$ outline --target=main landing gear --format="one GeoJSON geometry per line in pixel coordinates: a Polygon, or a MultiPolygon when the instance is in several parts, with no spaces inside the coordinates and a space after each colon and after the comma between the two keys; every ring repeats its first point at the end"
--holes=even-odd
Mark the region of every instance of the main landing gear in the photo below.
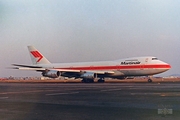
{"type": "Polygon", "coordinates": [[[94,83],[94,79],[83,78],[81,82],[84,83],[94,83]]]}
{"type": "Polygon", "coordinates": [[[100,83],[104,83],[105,82],[104,78],[101,78],[96,82],[100,83]]]}
{"type": "MultiPolygon", "coordinates": [[[[84,83],[94,83],[94,79],[83,78],[81,82],[84,83]]],[[[104,83],[105,82],[104,78],[100,78],[100,80],[99,78],[97,82],[100,83],[104,83]]]]}

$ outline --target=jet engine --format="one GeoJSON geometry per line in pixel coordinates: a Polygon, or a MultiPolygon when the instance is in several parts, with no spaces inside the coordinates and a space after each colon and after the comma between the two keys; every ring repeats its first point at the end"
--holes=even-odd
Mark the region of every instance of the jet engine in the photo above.
{"type": "Polygon", "coordinates": [[[41,74],[45,77],[56,78],[58,78],[60,75],[60,71],[50,70],[46,71],[41,74]]]}
{"type": "Polygon", "coordinates": [[[81,78],[92,79],[96,78],[96,74],[95,73],[87,72],[83,74],[82,73],[81,78]]]}

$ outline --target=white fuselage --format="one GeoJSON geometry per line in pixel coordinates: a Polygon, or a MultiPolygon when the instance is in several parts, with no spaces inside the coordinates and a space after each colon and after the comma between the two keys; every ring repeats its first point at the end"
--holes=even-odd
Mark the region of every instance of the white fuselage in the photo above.
{"type": "Polygon", "coordinates": [[[171,67],[170,65],[162,61],[161,61],[154,57],[136,57],[132,58],[129,58],[112,61],[107,61],[91,62],[87,62],[69,63],[58,63],[38,65],[39,66],[40,66],[47,69],[58,69],[73,70],[88,71],[97,73],[101,71],[105,71],[105,73],[112,73],[113,71],[113,74],[109,74],[105,76],[107,77],[111,77],[126,76],[141,76],[152,75],[164,72],[170,69],[171,67]]]}

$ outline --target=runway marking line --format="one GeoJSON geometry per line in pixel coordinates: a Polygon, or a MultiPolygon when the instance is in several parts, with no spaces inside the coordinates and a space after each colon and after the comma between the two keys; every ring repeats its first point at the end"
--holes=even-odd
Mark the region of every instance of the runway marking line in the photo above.
{"type": "Polygon", "coordinates": [[[2,99],[8,99],[10,97],[0,97],[0,101],[2,99]]]}
{"type": "Polygon", "coordinates": [[[164,97],[175,97],[180,96],[180,94],[178,93],[163,93],[159,96],[164,97]]]}
{"type": "Polygon", "coordinates": [[[161,95],[161,93],[129,93],[132,95],[161,95]]]}
{"type": "Polygon", "coordinates": [[[6,92],[0,93],[0,95],[10,94],[14,94],[25,93],[23,94],[28,93],[35,93],[40,92],[53,91],[58,91],[56,90],[36,90],[32,91],[27,91],[13,92],[6,92]]]}
{"type": "Polygon", "coordinates": [[[159,95],[163,97],[167,95],[164,94],[159,95]]]}
{"type": "Polygon", "coordinates": [[[45,95],[49,96],[62,95],[74,94],[78,94],[80,92],[71,92],[67,93],[56,93],[47,94],[45,95]]]}
{"type": "Polygon", "coordinates": [[[108,89],[106,90],[99,90],[102,92],[114,91],[118,91],[122,89],[108,89]]]}

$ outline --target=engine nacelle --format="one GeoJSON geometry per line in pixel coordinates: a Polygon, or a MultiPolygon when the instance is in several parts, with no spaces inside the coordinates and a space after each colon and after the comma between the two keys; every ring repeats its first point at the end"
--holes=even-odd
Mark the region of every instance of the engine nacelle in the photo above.
{"type": "Polygon", "coordinates": [[[52,70],[48,70],[50,71],[43,72],[42,74],[44,77],[57,78],[60,76],[60,72],[58,71],[52,70]]]}
{"type": "Polygon", "coordinates": [[[96,74],[95,73],[87,72],[83,74],[82,73],[81,78],[92,79],[96,78],[96,74]]]}

